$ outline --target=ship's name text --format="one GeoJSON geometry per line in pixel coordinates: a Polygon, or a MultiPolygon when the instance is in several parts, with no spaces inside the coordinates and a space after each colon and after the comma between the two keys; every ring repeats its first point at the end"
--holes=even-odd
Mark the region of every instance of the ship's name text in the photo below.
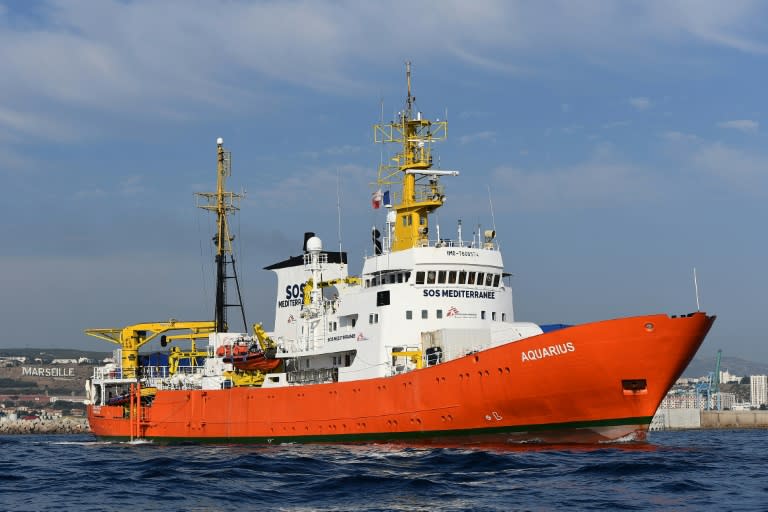
{"type": "Polygon", "coordinates": [[[22,367],[22,375],[25,376],[58,377],[75,377],[75,368],[71,367],[66,368],[54,367],[22,367]]]}
{"type": "Polygon", "coordinates": [[[345,335],[341,335],[328,337],[328,342],[338,341],[346,339],[352,339],[356,338],[356,334],[343,334],[345,335]]]}
{"type": "Polygon", "coordinates": [[[559,344],[521,352],[521,358],[522,362],[541,360],[547,357],[558,356],[566,354],[571,352],[575,352],[575,345],[569,341],[563,344],[559,344]]]}
{"type": "Polygon", "coordinates": [[[488,299],[495,299],[495,291],[480,291],[474,290],[452,289],[423,289],[423,297],[436,297],[459,298],[488,299]]]}

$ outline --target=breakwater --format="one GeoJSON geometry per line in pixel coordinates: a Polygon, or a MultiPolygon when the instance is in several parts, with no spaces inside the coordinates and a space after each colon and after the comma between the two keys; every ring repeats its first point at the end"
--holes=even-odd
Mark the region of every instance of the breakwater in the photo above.
{"type": "Polygon", "coordinates": [[[81,434],[90,432],[86,418],[66,417],[51,419],[42,419],[24,420],[20,419],[14,420],[7,420],[0,421],[0,435],[29,434],[81,434]]]}
{"type": "Polygon", "coordinates": [[[650,430],[677,430],[700,429],[768,429],[768,411],[753,410],[705,411],[693,408],[682,408],[676,409],[660,408],[656,413],[650,426],[650,430]]]}
{"type": "Polygon", "coordinates": [[[701,428],[725,429],[744,428],[757,428],[764,429],[768,428],[768,411],[752,410],[748,411],[701,411],[701,428]]]}

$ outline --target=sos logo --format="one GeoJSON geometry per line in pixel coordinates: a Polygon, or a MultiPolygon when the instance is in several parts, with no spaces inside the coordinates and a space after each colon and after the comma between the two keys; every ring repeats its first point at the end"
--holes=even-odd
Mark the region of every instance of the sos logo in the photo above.
{"type": "Polygon", "coordinates": [[[288,300],[302,298],[303,300],[304,291],[305,285],[306,287],[306,282],[299,284],[287,285],[285,289],[285,300],[288,300]]]}

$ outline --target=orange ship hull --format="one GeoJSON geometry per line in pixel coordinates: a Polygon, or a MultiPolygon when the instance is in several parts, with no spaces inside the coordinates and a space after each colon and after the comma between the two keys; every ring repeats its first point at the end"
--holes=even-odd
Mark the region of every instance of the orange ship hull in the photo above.
{"type": "Polygon", "coordinates": [[[159,390],[150,406],[139,407],[89,406],[88,417],[93,434],[101,438],[141,438],[173,443],[193,441],[226,443],[339,442],[493,443],[537,440],[545,442],[595,442],[631,436],[642,439],[663,397],[691,360],[714,321],[714,316],[697,313],[681,317],[654,315],[595,322],[561,329],[397,376],[349,382],[270,388],[242,387],[218,390],[159,390]]]}

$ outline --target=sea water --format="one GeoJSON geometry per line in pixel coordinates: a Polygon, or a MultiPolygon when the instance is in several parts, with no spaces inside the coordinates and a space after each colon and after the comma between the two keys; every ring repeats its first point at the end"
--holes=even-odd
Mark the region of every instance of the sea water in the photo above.
{"type": "Polygon", "coordinates": [[[517,445],[476,448],[381,445],[218,445],[161,446],[150,443],[102,443],[91,436],[0,436],[0,511],[206,511],[229,510],[449,511],[564,510],[768,510],[768,430],[703,430],[680,432],[653,432],[646,444],[570,445],[517,445]]]}

